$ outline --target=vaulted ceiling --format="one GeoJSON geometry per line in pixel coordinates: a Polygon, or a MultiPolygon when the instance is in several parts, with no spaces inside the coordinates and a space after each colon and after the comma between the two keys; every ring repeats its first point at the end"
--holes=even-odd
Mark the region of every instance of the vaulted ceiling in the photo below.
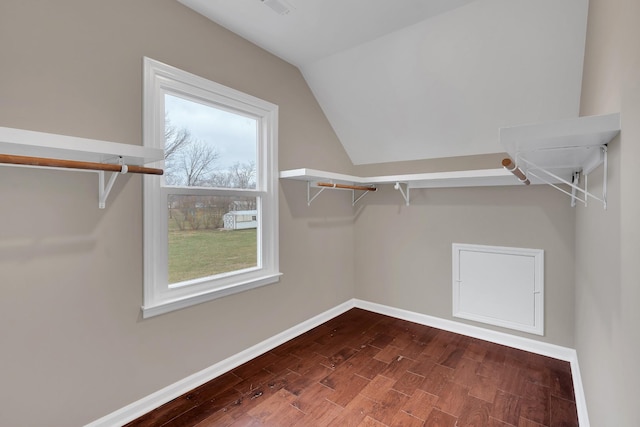
{"type": "Polygon", "coordinates": [[[301,71],[354,164],[364,164],[502,152],[498,139],[498,128],[506,126],[578,116],[587,19],[588,0],[235,0],[178,0],[183,4],[298,67],[301,71]]]}

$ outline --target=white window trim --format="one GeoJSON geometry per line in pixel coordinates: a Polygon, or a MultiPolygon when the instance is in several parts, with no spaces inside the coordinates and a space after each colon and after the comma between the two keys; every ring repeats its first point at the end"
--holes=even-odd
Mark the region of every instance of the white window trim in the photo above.
{"type": "MultiPolygon", "coordinates": [[[[165,201],[167,194],[211,194],[211,189],[200,189],[196,187],[164,187],[164,177],[150,175],[144,176],[144,255],[143,318],[147,318],[258,287],[277,282],[281,274],[279,270],[278,223],[278,169],[277,164],[278,106],[154,60],[144,57],[143,142],[145,146],[164,149],[164,93],[181,93],[189,96],[208,100],[215,99],[222,105],[252,114],[261,122],[258,139],[257,156],[258,171],[262,176],[257,178],[258,186],[255,190],[234,190],[234,193],[258,197],[259,204],[258,267],[217,276],[212,280],[197,280],[187,286],[168,286],[167,226],[168,214],[165,201]]],[[[164,168],[164,161],[160,161],[152,166],[164,168]]]]}

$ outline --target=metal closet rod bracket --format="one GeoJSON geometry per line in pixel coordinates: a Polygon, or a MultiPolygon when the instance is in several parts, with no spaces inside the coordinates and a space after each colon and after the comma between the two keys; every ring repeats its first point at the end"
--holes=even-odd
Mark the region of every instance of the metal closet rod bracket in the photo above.
{"type": "Polygon", "coordinates": [[[602,196],[599,197],[588,191],[588,176],[580,171],[575,171],[572,175],[570,182],[542,167],[526,159],[525,155],[517,154],[515,162],[510,159],[504,159],[502,165],[508,170],[518,177],[519,180],[525,184],[529,184],[529,175],[571,197],[571,206],[574,207],[577,200],[587,206],[589,197],[602,203],[605,210],[607,209],[607,191],[608,169],[608,156],[607,145],[603,145],[599,147],[603,153],[603,173],[602,196]],[[568,186],[571,191],[565,190],[551,180],[555,180],[568,186]],[[580,188],[580,182],[581,174],[584,178],[584,188],[580,188]],[[517,163],[523,164],[525,167],[524,171],[517,163]],[[577,194],[582,194],[582,197],[577,194]]]}
{"type": "Polygon", "coordinates": [[[408,206],[410,205],[410,189],[408,183],[405,183],[405,188],[403,189],[401,184],[400,182],[396,182],[394,186],[394,189],[399,190],[401,194],[405,201],[407,207],[408,206]]]}
{"type": "Polygon", "coordinates": [[[312,201],[316,199],[319,195],[321,193],[327,188],[350,190],[352,191],[352,207],[367,194],[370,192],[377,191],[377,188],[374,186],[365,186],[342,184],[327,182],[316,182],[314,185],[321,188],[313,195],[311,189],[312,185],[310,181],[307,181],[307,203],[309,207],[312,201]],[[362,191],[363,193],[356,197],[356,191],[362,191]]]}
{"type": "Polygon", "coordinates": [[[316,193],[312,195],[312,193],[311,189],[312,185],[310,181],[307,181],[307,205],[310,206],[313,201],[314,200],[326,189],[324,188],[320,188],[316,193]]]}
{"type": "Polygon", "coordinates": [[[99,176],[99,209],[105,209],[106,200],[113,186],[118,174],[135,173],[140,174],[163,175],[163,169],[151,168],[135,165],[125,166],[122,156],[113,157],[119,162],[117,164],[63,159],[36,157],[6,154],[0,154],[0,163],[18,165],[29,167],[39,167],[61,169],[71,169],[97,172],[99,176]],[[112,172],[110,179],[105,186],[104,172],[112,172]]]}
{"type": "Polygon", "coordinates": [[[118,160],[118,165],[120,165],[122,169],[118,172],[111,172],[109,180],[105,187],[105,170],[98,170],[99,182],[99,189],[98,187],[99,195],[99,209],[105,209],[106,205],[106,200],[108,197],[119,174],[128,174],[128,167],[123,161],[122,156],[118,160]]]}

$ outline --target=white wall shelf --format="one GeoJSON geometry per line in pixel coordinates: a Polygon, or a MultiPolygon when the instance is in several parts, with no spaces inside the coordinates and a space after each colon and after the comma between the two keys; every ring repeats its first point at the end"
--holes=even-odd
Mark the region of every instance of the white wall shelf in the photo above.
{"type": "Polygon", "coordinates": [[[586,205],[588,197],[601,201],[606,209],[607,155],[607,144],[617,136],[621,130],[620,113],[606,115],[581,117],[573,119],[536,124],[531,124],[500,129],[500,142],[514,162],[516,167],[533,183],[546,183],[571,196],[573,207],[577,199],[586,205]],[[604,181],[602,199],[588,192],[587,175],[604,163],[604,181]],[[570,192],[558,186],[558,184],[566,184],[570,192]],[[581,187],[581,177],[583,182],[581,187]]]}
{"type": "Polygon", "coordinates": [[[0,127],[0,153],[27,156],[33,156],[81,161],[104,163],[111,162],[116,163],[118,158],[122,157],[124,163],[134,165],[144,165],[155,161],[162,160],[164,155],[162,150],[148,147],[70,136],[25,130],[5,127],[0,127]]]}
{"type": "Polygon", "coordinates": [[[154,148],[69,136],[11,128],[0,127],[0,154],[3,160],[0,164],[5,165],[28,167],[45,167],[57,169],[70,169],[97,172],[99,176],[99,208],[104,208],[109,193],[118,175],[128,173],[162,174],[162,170],[143,167],[143,165],[164,159],[163,150],[154,148]],[[111,177],[105,185],[104,171],[112,171],[111,177]]]}
{"type": "MultiPolygon", "coordinates": [[[[369,186],[373,187],[384,184],[393,184],[395,188],[401,192],[407,205],[410,201],[409,194],[411,188],[431,188],[493,186],[520,185],[518,181],[514,179],[510,172],[502,168],[477,170],[397,175],[362,177],[303,168],[280,172],[280,178],[287,179],[306,181],[308,186],[308,203],[310,204],[325,187],[318,186],[319,183],[341,184],[351,186],[369,186]],[[315,195],[311,196],[310,189],[312,187],[322,187],[315,195]]],[[[358,201],[354,198],[354,204],[358,201]]]]}
{"type": "MultiPolygon", "coordinates": [[[[568,120],[519,126],[500,129],[500,142],[514,161],[515,165],[528,179],[531,184],[549,184],[572,197],[572,206],[576,200],[586,203],[589,197],[599,200],[606,206],[607,145],[620,131],[620,115],[617,113],[600,116],[582,117],[568,120]],[[601,199],[588,192],[586,176],[604,162],[604,176],[603,195],[601,199]],[[557,184],[567,184],[570,192],[563,188],[557,184]],[[582,188],[579,183],[582,175],[584,183],[582,188]]],[[[307,181],[308,192],[307,203],[311,203],[330,184],[360,187],[364,186],[373,188],[382,184],[393,184],[395,189],[400,190],[408,206],[410,201],[410,188],[442,188],[523,185],[507,168],[363,177],[304,168],[280,171],[280,178],[307,181]],[[316,193],[312,194],[311,188],[320,188],[316,193]]],[[[355,193],[358,189],[345,188],[354,192],[353,205],[368,192],[366,191],[356,199],[355,193]]]]}

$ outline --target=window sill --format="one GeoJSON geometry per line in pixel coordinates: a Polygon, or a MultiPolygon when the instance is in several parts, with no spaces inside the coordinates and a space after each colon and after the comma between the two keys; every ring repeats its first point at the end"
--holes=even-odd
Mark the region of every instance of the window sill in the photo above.
{"type": "Polygon", "coordinates": [[[244,282],[238,283],[224,287],[213,289],[204,293],[180,299],[163,301],[150,305],[142,307],[142,314],[144,319],[156,316],[205,302],[242,292],[259,287],[271,284],[278,282],[283,273],[277,273],[264,276],[244,282]]]}

